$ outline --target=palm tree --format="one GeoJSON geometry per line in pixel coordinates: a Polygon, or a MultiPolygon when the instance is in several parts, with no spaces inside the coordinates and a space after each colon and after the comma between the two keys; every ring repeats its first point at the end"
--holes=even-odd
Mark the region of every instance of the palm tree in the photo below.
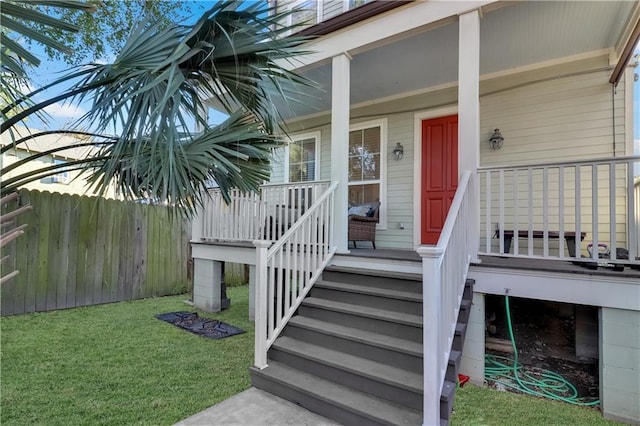
{"type": "MultiPolygon", "coordinates": [[[[61,168],[81,168],[98,191],[103,193],[113,181],[126,198],[152,198],[164,200],[190,215],[202,201],[203,190],[213,178],[228,201],[228,190],[235,188],[245,191],[257,190],[260,184],[269,177],[271,150],[280,143],[280,116],[274,106],[276,99],[292,100],[297,87],[312,83],[282,66],[282,62],[304,53],[298,48],[306,39],[284,36],[290,29],[280,24],[289,12],[279,13],[262,2],[226,1],[218,3],[191,26],[175,25],[163,29],[152,22],[140,22],[112,64],[89,64],[71,69],[67,75],[52,83],[12,102],[2,110],[3,118],[0,133],[8,131],[31,115],[56,102],[90,102],[92,109],[76,123],[76,128],[90,129],[94,139],[85,143],[98,145],[96,155],[68,164],[50,166],[42,170],[2,180],[2,194],[7,193],[28,182],[59,172],[61,168]],[[211,98],[231,116],[219,126],[209,126],[201,113],[206,109],[203,98],[211,98]],[[27,103],[42,91],[71,80],[76,82],[67,91],[46,101],[31,105],[27,103]]],[[[14,146],[37,136],[31,135],[14,141],[14,146]]],[[[4,146],[2,152],[13,147],[4,146]]]]}
{"type": "MultiPolygon", "coordinates": [[[[28,24],[36,24],[46,29],[55,29],[68,32],[77,32],[79,27],[42,13],[35,9],[35,6],[41,5],[54,7],[58,10],[79,10],[93,13],[96,9],[95,5],[89,4],[82,0],[33,0],[29,2],[10,0],[3,0],[0,10],[0,104],[6,106],[21,100],[23,105],[33,105],[29,98],[25,98],[24,91],[30,86],[28,66],[38,66],[41,60],[20,42],[25,39],[36,41],[51,49],[66,53],[71,53],[69,48],[52,37],[47,35],[46,31],[38,31],[28,24]]],[[[3,121],[8,118],[3,112],[1,116],[3,121]]],[[[9,113],[17,113],[16,109],[10,109],[9,113]]]]}

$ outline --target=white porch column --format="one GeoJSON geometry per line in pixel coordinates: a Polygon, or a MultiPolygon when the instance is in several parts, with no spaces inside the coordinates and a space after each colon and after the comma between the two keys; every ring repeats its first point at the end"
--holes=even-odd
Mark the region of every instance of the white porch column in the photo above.
{"type": "Polygon", "coordinates": [[[334,243],[336,244],[338,253],[348,253],[347,228],[348,184],[348,151],[350,95],[350,56],[344,53],[332,58],[332,101],[331,124],[331,180],[340,182],[335,192],[333,217],[334,225],[334,243]]]}
{"type": "Polygon", "coordinates": [[[471,183],[474,189],[473,206],[475,220],[469,224],[469,231],[471,235],[471,241],[478,241],[472,251],[472,261],[477,261],[477,256],[480,233],[479,183],[477,177],[477,169],[479,165],[479,130],[480,126],[479,107],[479,52],[480,26],[478,10],[459,15],[459,48],[458,81],[459,87],[458,94],[459,122],[458,137],[459,151],[458,167],[459,175],[468,170],[472,172],[471,183]]]}

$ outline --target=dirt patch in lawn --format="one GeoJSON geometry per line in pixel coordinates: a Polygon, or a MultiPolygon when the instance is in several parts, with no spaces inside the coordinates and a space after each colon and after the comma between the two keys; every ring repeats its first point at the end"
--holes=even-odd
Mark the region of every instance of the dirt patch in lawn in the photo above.
{"type": "MultiPolygon", "coordinates": [[[[520,363],[527,369],[542,369],[551,371],[560,375],[577,389],[579,397],[591,400],[599,398],[599,370],[597,357],[580,356],[576,355],[576,319],[573,305],[558,303],[511,298],[510,302],[512,326],[520,363]]],[[[503,297],[487,297],[486,311],[487,315],[487,337],[502,339],[510,345],[510,339],[503,297]]],[[[487,349],[487,354],[511,357],[514,355],[499,351],[487,349]]]]}

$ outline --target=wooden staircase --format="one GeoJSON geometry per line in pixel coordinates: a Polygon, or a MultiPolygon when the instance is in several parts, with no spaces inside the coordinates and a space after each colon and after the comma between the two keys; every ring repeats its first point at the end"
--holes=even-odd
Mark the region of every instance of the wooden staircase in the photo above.
{"type": "MultiPolygon", "coordinates": [[[[262,370],[251,368],[252,385],[346,425],[422,425],[423,387],[422,364],[422,277],[417,275],[338,268],[328,268],[270,349],[268,353],[268,367],[262,370]]],[[[447,424],[452,410],[457,376],[471,303],[473,281],[467,280],[441,400],[441,424],[447,424]]]]}

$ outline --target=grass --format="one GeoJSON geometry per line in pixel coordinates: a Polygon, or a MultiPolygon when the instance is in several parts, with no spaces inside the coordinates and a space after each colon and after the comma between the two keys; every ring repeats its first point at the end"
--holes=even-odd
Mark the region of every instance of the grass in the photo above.
{"type": "Polygon", "coordinates": [[[140,424],[165,425],[172,424],[250,387],[248,368],[253,362],[253,324],[248,319],[248,287],[228,288],[227,293],[232,300],[231,307],[219,314],[205,314],[246,330],[244,334],[218,340],[200,337],[153,318],[158,313],[193,309],[183,303],[185,296],[175,296],[3,318],[1,322],[1,344],[2,387],[0,424],[5,425],[89,425],[140,424]]]}
{"type": "Polygon", "coordinates": [[[454,404],[454,413],[451,420],[451,426],[481,426],[488,425],[495,426],[530,425],[534,426],[543,425],[594,425],[618,425],[618,423],[604,419],[597,409],[577,406],[555,401],[506,392],[501,392],[486,387],[480,388],[469,383],[457,391],[454,404]]]}
{"type": "MultiPolygon", "coordinates": [[[[3,318],[0,323],[2,336],[1,343],[2,388],[0,424],[5,425],[114,425],[127,424],[170,425],[250,387],[248,369],[253,359],[253,324],[248,321],[248,286],[227,288],[232,304],[228,310],[218,314],[204,314],[244,329],[247,333],[220,340],[213,340],[193,335],[154,318],[157,313],[191,309],[183,303],[185,296],[175,296],[3,318]]],[[[597,410],[477,387],[467,384],[457,393],[452,425],[612,425],[617,423],[604,420],[597,410]]]]}

